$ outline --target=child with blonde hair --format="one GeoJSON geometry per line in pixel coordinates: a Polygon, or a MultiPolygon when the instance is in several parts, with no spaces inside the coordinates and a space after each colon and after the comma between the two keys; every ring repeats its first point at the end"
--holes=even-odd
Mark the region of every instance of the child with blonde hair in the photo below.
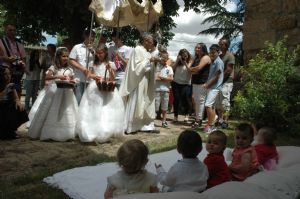
{"type": "Polygon", "coordinates": [[[210,188],[217,185],[227,181],[231,180],[231,175],[228,167],[226,163],[224,158],[223,153],[226,147],[227,137],[224,132],[220,131],[221,130],[216,130],[209,134],[206,145],[206,149],[208,153],[208,154],[204,160],[204,162],[208,168],[209,176],[207,183],[207,188],[210,188]]]}
{"type": "Polygon", "coordinates": [[[275,146],[274,141],[276,138],[275,129],[268,127],[263,127],[258,130],[257,138],[256,136],[257,145],[255,145],[255,148],[259,164],[262,165],[265,170],[272,170],[276,169],[278,161],[278,153],[275,146]]]}
{"type": "Polygon", "coordinates": [[[175,191],[190,191],[199,192],[204,191],[207,185],[208,173],[207,167],[197,158],[198,154],[202,151],[202,140],[200,136],[196,131],[192,130],[184,130],[179,136],[177,142],[177,151],[182,155],[182,159],[178,161],[166,172],[162,166],[155,164],[157,172],[159,182],[164,186],[169,187],[168,192],[175,191]]]}
{"type": "Polygon", "coordinates": [[[242,181],[244,180],[258,171],[258,168],[259,164],[257,158],[255,148],[250,144],[252,143],[254,134],[253,129],[251,125],[246,123],[241,123],[236,127],[234,141],[235,139],[235,147],[232,153],[232,163],[228,166],[231,171],[232,176],[233,180],[242,181]]]}
{"type": "Polygon", "coordinates": [[[104,194],[104,198],[108,199],[118,195],[130,194],[135,193],[147,193],[158,192],[157,184],[157,180],[155,174],[148,172],[145,168],[146,163],[147,165],[149,151],[146,145],[141,141],[137,139],[133,139],[125,142],[118,150],[117,155],[117,161],[121,169],[121,170],[111,176],[107,177],[107,188],[104,194]]]}

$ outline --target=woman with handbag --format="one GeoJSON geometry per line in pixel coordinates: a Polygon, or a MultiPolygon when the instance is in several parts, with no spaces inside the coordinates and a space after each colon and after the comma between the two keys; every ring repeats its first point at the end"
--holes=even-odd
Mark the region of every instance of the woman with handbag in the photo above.
{"type": "Polygon", "coordinates": [[[107,47],[101,43],[97,48],[95,54],[96,54],[93,67],[91,68],[89,77],[93,79],[90,83],[83,96],[79,106],[78,119],[76,126],[76,131],[79,137],[82,142],[91,142],[95,141],[100,142],[106,142],[111,137],[122,136],[124,132],[123,128],[124,120],[124,103],[117,89],[115,89],[115,83],[114,81],[116,68],[113,62],[108,61],[108,54],[107,47]]]}

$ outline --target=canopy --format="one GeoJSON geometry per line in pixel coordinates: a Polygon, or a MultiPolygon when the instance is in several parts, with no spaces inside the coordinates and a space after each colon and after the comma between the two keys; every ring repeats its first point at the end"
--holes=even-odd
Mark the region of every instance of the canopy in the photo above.
{"type": "Polygon", "coordinates": [[[115,27],[121,27],[131,25],[135,26],[139,31],[146,31],[150,30],[153,24],[159,20],[159,18],[163,13],[161,0],[157,0],[157,1],[154,5],[151,0],[143,0],[141,4],[136,0],[92,0],[92,1],[89,7],[90,10],[95,13],[96,20],[99,24],[103,24],[104,26],[115,27]]]}

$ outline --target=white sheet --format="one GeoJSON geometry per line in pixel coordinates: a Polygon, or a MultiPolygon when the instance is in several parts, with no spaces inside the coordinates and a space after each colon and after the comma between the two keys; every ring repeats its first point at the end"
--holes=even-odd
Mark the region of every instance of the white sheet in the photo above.
{"type": "MultiPolygon", "coordinates": [[[[50,177],[45,178],[44,182],[61,189],[68,195],[72,198],[77,199],[99,199],[103,198],[103,194],[106,188],[106,178],[111,175],[115,173],[119,168],[116,163],[106,163],[95,166],[89,166],[71,169],[57,173],[50,177]]],[[[148,164],[146,165],[147,170],[156,173],[154,163],[161,163],[167,171],[177,160],[181,158],[180,154],[178,154],[176,150],[172,150],[166,152],[150,155],[148,164]]],[[[201,161],[206,157],[207,153],[205,149],[205,145],[203,145],[203,150],[198,156],[201,161]]],[[[229,156],[231,149],[226,149],[224,152],[225,157],[229,156]]]]}
{"type": "MultiPolygon", "coordinates": [[[[224,183],[208,190],[199,195],[199,199],[206,198],[222,199],[225,198],[236,198],[277,199],[293,199],[300,192],[300,160],[296,157],[300,152],[300,147],[278,147],[277,149],[279,153],[280,164],[277,171],[261,172],[249,178],[244,182],[230,182],[224,183]]],[[[95,166],[90,166],[71,169],[53,175],[44,179],[44,182],[61,189],[72,198],[77,199],[102,199],[106,186],[106,178],[116,172],[119,168],[116,163],[105,163],[95,166]]],[[[167,171],[181,156],[175,150],[171,150],[171,151],[150,155],[149,162],[146,167],[150,171],[155,173],[154,163],[161,163],[167,171]]],[[[142,198],[141,195],[123,196],[119,198],[143,199],[154,198],[154,195],[146,194],[142,198]]],[[[224,152],[225,159],[230,160],[232,150],[227,148],[224,152]]],[[[159,193],[157,198],[173,198],[172,194],[159,193]]],[[[203,150],[198,156],[201,161],[206,157],[207,153],[204,146],[203,150]]],[[[191,194],[191,198],[195,198],[195,194],[191,194]]],[[[186,198],[189,198],[187,193],[186,198]]]]}

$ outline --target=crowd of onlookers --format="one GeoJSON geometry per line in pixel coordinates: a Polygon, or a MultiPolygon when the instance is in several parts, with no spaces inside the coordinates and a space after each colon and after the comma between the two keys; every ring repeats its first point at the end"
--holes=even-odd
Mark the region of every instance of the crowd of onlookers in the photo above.
{"type": "Polygon", "coordinates": [[[208,154],[202,163],[197,157],[202,149],[202,141],[200,135],[192,129],[183,131],[178,137],[177,150],[183,157],[166,172],[160,164],[156,164],[157,175],[147,172],[144,168],[148,160],[149,149],[140,140],[131,140],[124,143],[118,150],[117,157],[121,170],[108,178],[108,185],[104,197],[110,198],[116,195],[138,192],[158,192],[157,183],[164,185],[167,191],[194,191],[199,192],[230,180],[242,181],[262,169],[271,170],[276,168],[278,156],[274,143],[275,135],[274,129],[268,127],[256,128],[246,123],[239,124],[235,129],[235,146],[232,153],[232,162],[227,166],[223,154],[226,147],[227,136],[215,127],[228,128],[228,112],[230,108],[230,96],[233,85],[233,67],[235,63],[234,57],[228,50],[230,43],[227,38],[220,39],[219,43],[211,45],[208,49],[204,43],[196,43],[194,55],[184,49],[179,50],[176,60],[170,60],[167,49],[157,45],[155,38],[148,34],[143,35],[143,44],[134,48],[124,45],[122,35],[114,31],[111,36],[114,44],[106,48],[106,38],[103,34],[96,48],[92,46],[95,34],[92,30],[83,30],[83,42],[72,47],[57,47],[52,44],[47,45],[47,54],[41,57],[39,50],[32,50],[27,60],[23,45],[15,39],[16,29],[15,24],[5,24],[6,36],[0,40],[0,139],[13,139],[17,137],[16,131],[19,126],[29,120],[28,133],[31,138],[46,140],[66,141],[78,135],[81,142],[105,141],[110,137],[141,130],[146,126],[151,129],[155,114],[161,116],[162,127],[168,128],[167,115],[171,95],[173,99],[174,123],[178,122],[180,113],[185,116],[184,121],[189,121],[189,116],[195,115],[191,127],[198,128],[202,126],[205,114],[208,119],[203,131],[209,134],[206,145],[208,154]],[[25,84],[25,110],[20,101],[22,86],[22,76],[26,73],[25,84]],[[44,90],[38,94],[40,87],[44,90]]]}
{"type": "MultiPolygon", "coordinates": [[[[154,87],[155,97],[155,109],[157,118],[162,118],[162,127],[168,127],[167,118],[167,113],[170,108],[173,108],[174,116],[173,123],[178,122],[178,115],[182,113],[185,117],[184,121],[188,121],[191,116],[195,117],[191,125],[192,128],[198,128],[202,126],[203,121],[206,116],[207,122],[204,128],[204,132],[211,132],[217,127],[228,128],[228,118],[230,107],[230,98],[233,85],[233,77],[235,60],[233,55],[228,50],[230,43],[229,39],[225,38],[220,39],[219,43],[211,45],[208,49],[204,43],[197,43],[195,46],[194,55],[186,49],[180,49],[175,61],[170,59],[166,48],[157,43],[156,39],[153,37],[153,46],[150,50],[154,65],[155,83],[154,87]]],[[[23,86],[26,92],[25,97],[25,110],[28,114],[37,98],[39,90],[47,86],[49,78],[46,80],[47,72],[51,65],[55,65],[55,58],[56,46],[53,44],[47,44],[47,53],[42,55],[39,50],[31,50],[27,56],[24,47],[16,38],[16,25],[7,23],[5,27],[6,35],[1,39],[0,44],[1,65],[10,69],[11,76],[11,80],[17,93],[19,102],[23,86]],[[25,80],[22,79],[25,73],[25,80]]],[[[66,41],[65,46],[71,54],[68,54],[69,62],[74,74],[74,79],[76,79],[76,86],[74,86],[74,92],[78,105],[79,105],[92,71],[95,59],[97,56],[96,50],[93,46],[95,36],[95,32],[90,30],[83,31],[83,42],[72,47],[66,41]]],[[[126,67],[134,49],[124,44],[124,39],[118,31],[113,31],[111,35],[112,43],[107,50],[107,58],[114,64],[114,79],[116,83],[116,89],[119,89],[125,77],[126,67]]],[[[102,34],[99,40],[98,46],[107,44],[107,35],[102,34]]]]}

